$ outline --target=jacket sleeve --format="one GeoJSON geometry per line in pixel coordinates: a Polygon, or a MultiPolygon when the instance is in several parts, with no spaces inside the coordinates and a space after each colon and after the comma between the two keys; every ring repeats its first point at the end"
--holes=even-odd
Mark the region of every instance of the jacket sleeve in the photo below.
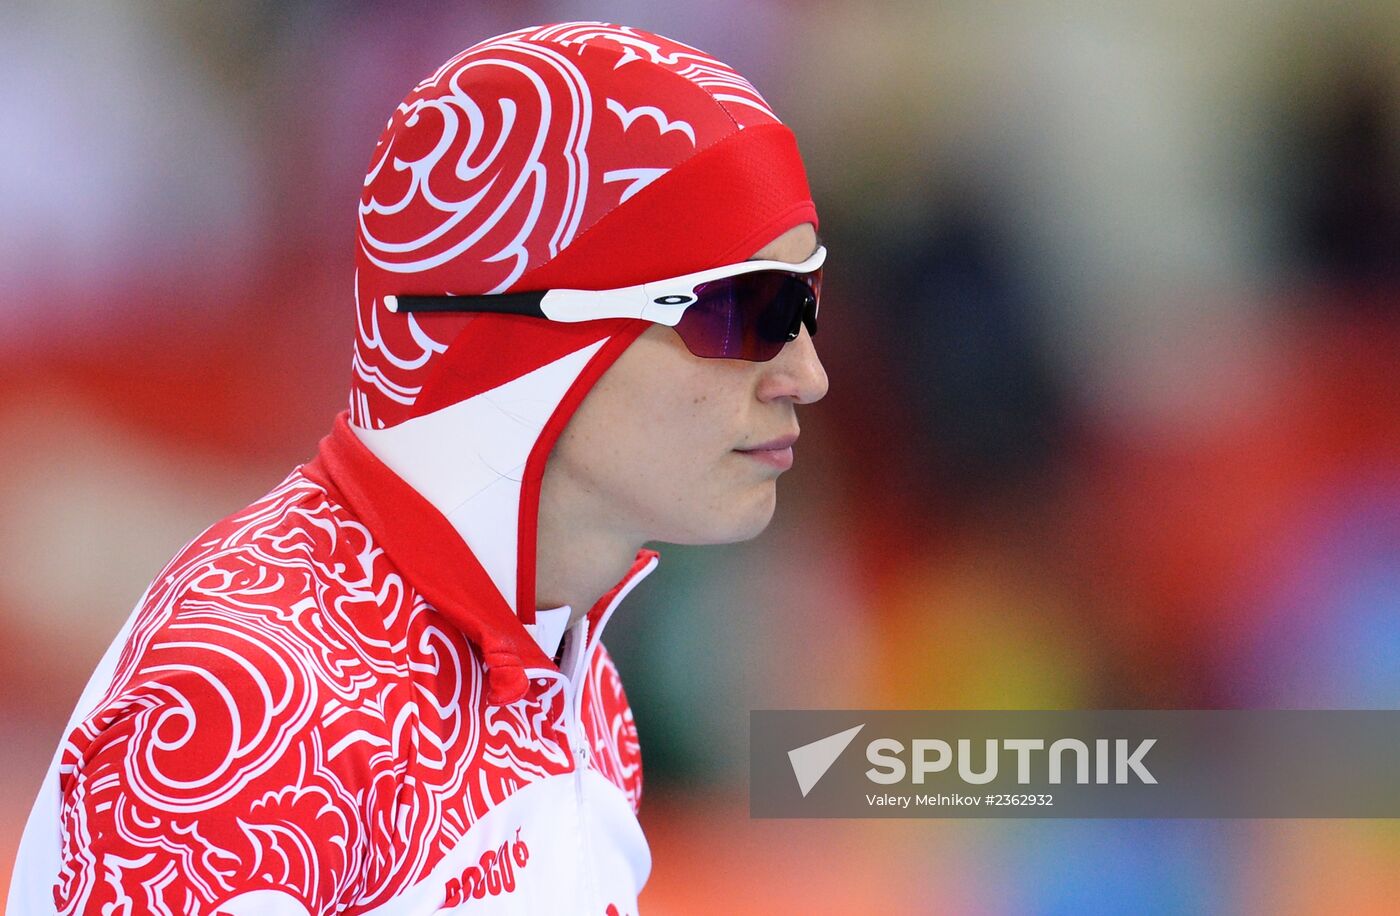
{"type": "Polygon", "coordinates": [[[67,736],[59,769],[61,862],[53,895],[60,913],[313,914],[337,912],[362,891],[369,844],[364,802],[389,788],[375,785],[369,757],[376,743],[371,736],[338,734],[334,685],[306,653],[298,650],[271,625],[193,614],[148,647],[134,675],[67,736]]]}

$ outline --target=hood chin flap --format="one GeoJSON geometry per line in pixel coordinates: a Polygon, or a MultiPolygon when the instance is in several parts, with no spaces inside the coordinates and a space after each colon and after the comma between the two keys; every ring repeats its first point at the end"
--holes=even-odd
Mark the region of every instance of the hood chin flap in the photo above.
{"type": "MultiPolygon", "coordinates": [[[[495,705],[523,698],[528,687],[527,667],[557,668],[544,646],[556,647],[562,632],[553,618],[537,626],[535,588],[539,496],[546,460],[559,434],[597,380],[647,325],[627,321],[613,332],[475,395],[385,429],[366,429],[350,424],[348,411],[341,413],[304,473],[331,489],[359,516],[414,587],[479,647],[487,672],[487,700],[495,705]]],[[[643,549],[626,576],[588,612],[595,627],[605,607],[657,554],[643,549]]]]}
{"type": "Polygon", "coordinates": [[[521,507],[528,460],[550,418],[589,361],[604,344],[598,341],[490,390],[386,429],[350,428],[366,447],[440,512],[472,552],[512,611],[519,611],[522,542],[521,507]]]}

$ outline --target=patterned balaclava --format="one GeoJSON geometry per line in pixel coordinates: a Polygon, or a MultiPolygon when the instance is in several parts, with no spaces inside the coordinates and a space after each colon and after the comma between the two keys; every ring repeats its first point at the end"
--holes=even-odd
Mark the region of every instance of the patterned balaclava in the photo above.
{"type": "Polygon", "coordinates": [[[635,318],[563,323],[513,315],[388,312],[385,295],[484,294],[563,287],[601,290],[739,262],[793,226],[818,221],[794,136],[750,83],[729,66],[688,45],[634,28],[596,22],[571,22],[522,29],[481,42],[454,56],[412,90],[391,116],[374,150],[359,205],[356,292],[358,325],[348,423],[374,454],[448,518],[523,624],[534,623],[535,538],[540,480],[552,444],[591,386],[648,324],[635,318]]]}

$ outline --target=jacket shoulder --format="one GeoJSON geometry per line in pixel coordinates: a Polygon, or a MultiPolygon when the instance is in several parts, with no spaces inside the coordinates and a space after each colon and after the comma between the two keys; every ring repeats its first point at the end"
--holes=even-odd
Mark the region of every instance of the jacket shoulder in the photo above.
{"type": "Polygon", "coordinates": [[[138,911],[209,909],[232,897],[258,890],[291,895],[313,913],[355,898],[370,875],[371,850],[385,844],[400,773],[395,764],[407,752],[396,746],[397,710],[404,705],[404,661],[384,621],[395,605],[412,599],[403,588],[385,584],[395,575],[364,529],[315,484],[295,471],[270,493],[203,531],[161,572],[140,605],[110,685],[62,745],[59,778],[64,849],[56,896],[60,907],[86,912],[136,901],[138,911]],[[137,890],[160,897],[136,900],[137,890]]]}

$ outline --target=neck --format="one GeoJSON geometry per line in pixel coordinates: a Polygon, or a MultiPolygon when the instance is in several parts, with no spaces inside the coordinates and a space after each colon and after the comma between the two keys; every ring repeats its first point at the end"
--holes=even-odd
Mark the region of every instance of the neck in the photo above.
{"type": "Polygon", "coordinates": [[[618,517],[618,513],[589,499],[590,488],[578,485],[553,466],[546,469],[542,486],[537,523],[536,578],[536,608],[553,608],[567,604],[571,609],[568,625],[572,626],[586,615],[593,605],[627,573],[646,538],[613,526],[601,524],[601,520],[618,517]]]}
{"type": "Polygon", "coordinates": [[[613,533],[570,526],[547,524],[542,517],[538,532],[536,574],[536,605],[540,608],[552,608],[567,604],[571,609],[568,625],[572,626],[585,616],[595,603],[626,574],[642,544],[613,533]]]}

